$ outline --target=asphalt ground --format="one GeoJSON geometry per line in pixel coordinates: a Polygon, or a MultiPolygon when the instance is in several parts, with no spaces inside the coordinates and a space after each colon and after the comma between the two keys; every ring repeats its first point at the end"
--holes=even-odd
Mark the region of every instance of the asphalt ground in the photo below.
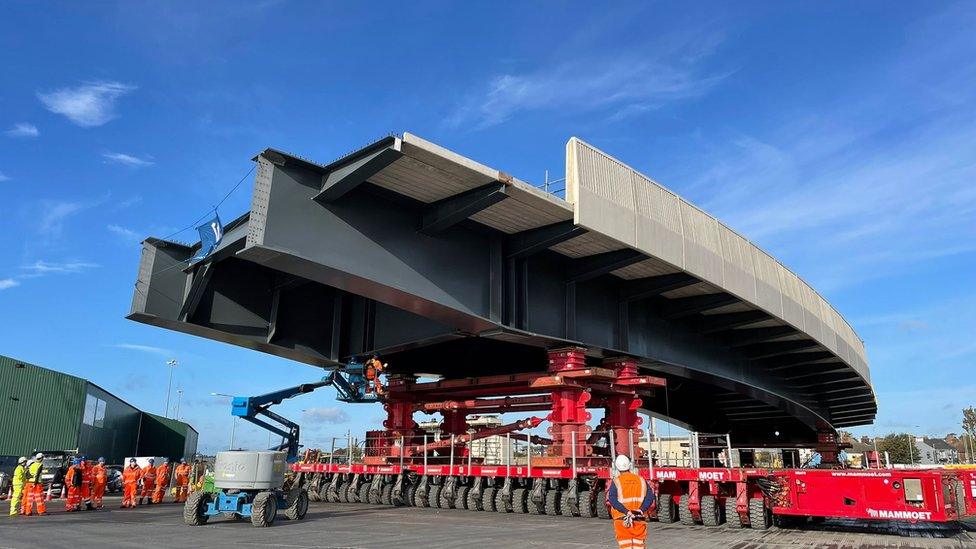
{"type": "MultiPolygon", "coordinates": [[[[53,502],[48,517],[6,517],[7,506],[0,502],[0,548],[161,548],[186,547],[243,548],[272,546],[282,548],[382,548],[405,547],[429,549],[463,547],[496,548],[521,547],[616,548],[611,522],[602,520],[405,507],[401,508],[355,504],[312,503],[304,521],[291,522],[280,518],[271,528],[255,528],[247,521],[218,518],[199,528],[183,524],[180,505],[165,504],[120,511],[118,498],[105,498],[106,508],[100,511],[63,513],[63,502],[53,502]]],[[[679,548],[790,549],[810,547],[841,549],[976,548],[976,534],[964,531],[936,532],[941,538],[903,537],[874,532],[854,532],[849,524],[826,524],[813,529],[773,529],[763,532],[724,526],[716,528],[694,527],[651,522],[649,547],[679,548]]],[[[932,536],[931,530],[911,530],[912,536],[932,536]]]]}

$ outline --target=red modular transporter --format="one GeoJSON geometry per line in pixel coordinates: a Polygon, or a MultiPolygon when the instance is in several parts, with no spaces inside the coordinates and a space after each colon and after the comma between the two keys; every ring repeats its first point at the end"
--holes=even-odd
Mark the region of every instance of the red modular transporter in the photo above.
{"type": "MultiPolygon", "coordinates": [[[[664,379],[639,374],[633,358],[606,359],[601,367],[587,367],[583,349],[570,348],[550,351],[547,372],[455,379],[421,384],[410,378],[392,378],[387,386],[385,430],[368,432],[362,451],[356,443],[327,454],[310,450],[294,468],[314,499],[508,512],[609,518],[605,495],[614,456],[624,454],[633,457],[635,470],[649,481],[658,499],[650,516],[659,521],[714,526],[724,522],[760,529],[809,517],[941,523],[976,514],[976,471],[892,469],[798,469],[655,467],[646,448],[641,448],[641,420],[637,412],[643,398],[652,397],[656,387],[664,387],[664,379]],[[503,425],[475,429],[468,423],[470,413],[547,412],[549,438],[515,433],[539,425],[544,420],[534,417],[503,425]],[[412,419],[415,411],[442,413],[444,419],[436,436],[431,436],[412,419]],[[493,460],[478,442],[503,437],[504,456],[493,460]],[[603,407],[604,417],[597,429],[590,428],[588,408],[603,407]]],[[[832,433],[823,433],[818,449],[828,463],[834,462],[838,447],[832,433]]]]}

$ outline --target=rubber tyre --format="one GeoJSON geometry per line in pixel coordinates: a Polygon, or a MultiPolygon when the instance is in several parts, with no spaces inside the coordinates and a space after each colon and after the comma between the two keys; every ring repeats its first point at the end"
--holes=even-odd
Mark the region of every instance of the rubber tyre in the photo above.
{"type": "Polygon", "coordinates": [[[380,503],[383,505],[392,506],[393,504],[392,498],[393,486],[392,484],[384,484],[381,489],[380,494],[380,503]]]}
{"type": "Polygon", "coordinates": [[[309,502],[308,492],[305,490],[300,490],[294,500],[284,511],[285,517],[290,520],[302,520],[305,516],[308,510],[309,502]]]}
{"type": "Polygon", "coordinates": [[[313,501],[333,502],[328,492],[330,485],[329,483],[325,483],[320,486],[320,488],[317,494],[310,492],[310,496],[313,501]]]}
{"type": "Polygon", "coordinates": [[[582,518],[596,518],[596,510],[592,496],[592,491],[583,491],[579,493],[579,516],[582,518]]]}
{"type": "Polygon", "coordinates": [[[609,507],[606,502],[607,498],[606,493],[603,489],[596,492],[593,503],[595,508],[596,516],[601,519],[610,519],[611,517],[609,507]]]}
{"type": "Polygon", "coordinates": [[[732,496],[726,497],[725,506],[725,519],[727,524],[733,527],[742,528],[746,526],[742,522],[741,518],[736,509],[736,497],[732,496]]]}
{"type": "Polygon", "coordinates": [[[545,514],[549,516],[556,516],[560,515],[561,507],[562,492],[558,490],[547,490],[545,497],[545,514]]]}
{"type": "Polygon", "coordinates": [[[472,489],[468,492],[467,501],[467,509],[470,511],[483,511],[482,500],[479,493],[472,489]]]}
{"type": "Polygon", "coordinates": [[[342,484],[338,490],[339,500],[342,503],[353,503],[354,495],[352,484],[347,482],[342,484]]]}
{"type": "Polygon", "coordinates": [[[718,526],[722,523],[722,509],[718,504],[717,499],[711,495],[701,497],[701,512],[700,510],[703,526],[713,527],[718,526]]]}
{"type": "MultiPolygon", "coordinates": [[[[439,497],[439,503],[438,507],[442,509],[453,509],[455,501],[454,498],[448,498],[448,492],[442,488],[439,497]]],[[[456,498],[456,492],[455,495],[456,498]]]]}
{"type": "Polygon", "coordinates": [[[401,492],[402,506],[411,507],[415,505],[415,499],[416,485],[405,482],[401,492]]]}
{"type": "Polygon", "coordinates": [[[370,482],[364,482],[359,486],[358,490],[357,499],[359,503],[371,503],[369,495],[369,488],[371,484],[370,482]]]}
{"type": "Polygon", "coordinates": [[[525,488],[516,488],[512,490],[512,509],[513,513],[528,514],[528,509],[527,501],[528,493],[525,488]]]}
{"type": "Polygon", "coordinates": [[[207,505],[209,502],[209,494],[204,492],[195,492],[189,496],[184,505],[183,514],[184,521],[187,525],[196,526],[200,526],[206,524],[209,518],[205,513],[207,505]]]}
{"type": "Polygon", "coordinates": [[[482,493],[482,510],[490,512],[496,512],[495,501],[495,497],[497,493],[497,488],[493,487],[486,487],[482,493]]]}
{"type": "Polygon", "coordinates": [[[510,503],[506,503],[503,498],[503,491],[499,489],[495,495],[494,501],[494,505],[496,512],[504,514],[509,513],[513,511],[512,504],[510,503]]]}
{"type": "Polygon", "coordinates": [[[461,509],[466,510],[468,507],[468,495],[470,490],[470,486],[457,486],[454,503],[454,509],[461,509]]]}
{"type": "Polygon", "coordinates": [[[577,497],[578,499],[576,504],[570,504],[564,493],[561,493],[560,500],[560,515],[568,517],[577,517],[581,516],[580,508],[579,507],[582,502],[578,500],[588,495],[584,492],[577,491],[577,497]]]}
{"type": "Polygon", "coordinates": [[[371,482],[367,491],[367,502],[374,505],[381,505],[381,495],[382,483],[379,488],[380,489],[375,492],[371,490],[372,484],[371,482]]]}
{"type": "MultiPolygon", "coordinates": [[[[429,503],[427,499],[423,498],[421,494],[419,487],[414,489],[414,507],[429,507],[429,503]]],[[[428,497],[430,492],[428,487],[428,497]]]]}
{"type": "Polygon", "coordinates": [[[435,485],[430,488],[428,496],[429,507],[440,508],[441,502],[440,496],[443,488],[441,485],[435,485]]]}
{"type": "Polygon", "coordinates": [[[657,504],[657,514],[659,522],[668,524],[673,523],[677,520],[677,505],[675,504],[673,494],[659,494],[657,504]]]}
{"type": "Polygon", "coordinates": [[[749,516],[751,528],[757,530],[766,530],[770,528],[771,524],[771,515],[764,505],[764,500],[761,498],[751,498],[749,501],[749,516]]]}
{"type": "Polygon", "coordinates": [[[678,518],[680,523],[684,525],[694,525],[695,521],[689,507],[690,503],[690,497],[686,494],[681,496],[678,506],[678,518]]]}
{"type": "Polygon", "coordinates": [[[314,483],[309,483],[309,488],[307,491],[309,500],[317,502],[322,501],[321,494],[323,493],[323,489],[328,485],[327,483],[319,484],[317,489],[314,489],[315,484],[314,483]]]}
{"type": "Polygon", "coordinates": [[[260,492],[255,497],[252,503],[252,513],[250,519],[253,526],[258,527],[268,527],[274,524],[277,513],[277,501],[274,495],[270,492],[260,492]]]}

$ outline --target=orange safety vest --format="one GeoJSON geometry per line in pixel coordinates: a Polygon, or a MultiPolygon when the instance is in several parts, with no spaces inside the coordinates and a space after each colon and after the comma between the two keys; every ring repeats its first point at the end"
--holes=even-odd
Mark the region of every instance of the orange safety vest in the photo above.
{"type": "MultiPolygon", "coordinates": [[[[620,474],[613,482],[616,488],[617,496],[620,503],[630,511],[635,511],[639,510],[642,503],[647,495],[648,485],[642,478],[635,474],[628,471],[620,474]]],[[[612,519],[621,519],[624,515],[612,506],[610,508],[612,519]]]]}
{"type": "Polygon", "coordinates": [[[156,480],[157,486],[164,486],[168,485],[169,481],[169,465],[165,463],[157,467],[156,472],[156,480]]]}
{"type": "Polygon", "coordinates": [[[152,465],[148,465],[142,468],[141,477],[145,486],[154,486],[156,479],[156,468],[152,465]]]}
{"type": "MultiPolygon", "coordinates": [[[[75,477],[81,475],[80,466],[74,465],[70,465],[66,473],[65,480],[65,485],[69,487],[74,487],[76,484],[75,477]]],[[[80,486],[80,482],[76,483],[80,486]]]]}
{"type": "Polygon", "coordinates": [[[92,467],[92,472],[95,485],[102,485],[106,484],[107,480],[107,474],[105,466],[100,464],[98,464],[92,467]]]}
{"type": "Polygon", "coordinates": [[[190,464],[180,464],[176,466],[174,473],[177,480],[178,484],[183,485],[188,483],[190,472],[190,464]]]}
{"type": "Polygon", "coordinates": [[[126,467],[123,471],[123,483],[126,485],[135,485],[141,477],[142,473],[141,469],[137,466],[126,467]]]}

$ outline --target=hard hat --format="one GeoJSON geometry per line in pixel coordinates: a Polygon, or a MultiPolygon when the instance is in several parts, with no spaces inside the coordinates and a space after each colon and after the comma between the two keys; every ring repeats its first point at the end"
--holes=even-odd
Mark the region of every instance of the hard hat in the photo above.
{"type": "Polygon", "coordinates": [[[22,456],[23,457],[19,457],[18,462],[18,464],[22,464],[27,462],[27,458],[22,456]]]}
{"type": "Polygon", "coordinates": [[[40,452],[35,455],[35,460],[42,460],[44,456],[43,453],[40,452]]]}
{"type": "Polygon", "coordinates": [[[129,462],[132,464],[136,464],[137,462],[138,461],[134,458],[130,458],[129,462]]]}
{"type": "Polygon", "coordinates": [[[150,463],[154,463],[154,458],[149,458],[148,461],[150,463]]]}
{"type": "Polygon", "coordinates": [[[181,464],[185,464],[186,463],[186,459],[185,458],[181,458],[180,461],[181,464]]]}
{"type": "Polygon", "coordinates": [[[622,472],[631,470],[631,461],[629,457],[625,455],[618,455],[615,460],[615,465],[616,469],[622,472]]]}
{"type": "Polygon", "coordinates": [[[162,461],[164,462],[162,463],[168,463],[170,461],[169,458],[165,458],[165,456],[162,461]]]}
{"type": "Polygon", "coordinates": [[[97,461],[100,463],[105,463],[105,458],[103,457],[99,457],[97,461]]]}
{"type": "Polygon", "coordinates": [[[71,460],[72,465],[76,465],[80,464],[81,460],[79,458],[75,458],[71,460]]]}

